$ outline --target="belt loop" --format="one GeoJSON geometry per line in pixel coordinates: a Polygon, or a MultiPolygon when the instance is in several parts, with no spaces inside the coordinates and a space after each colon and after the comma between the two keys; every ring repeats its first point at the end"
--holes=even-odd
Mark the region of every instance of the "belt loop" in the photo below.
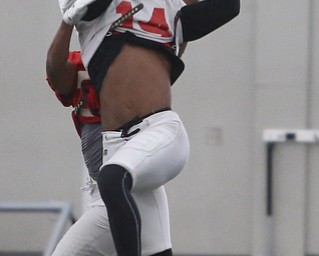
{"type": "Polygon", "coordinates": [[[128,132],[129,129],[127,129],[123,130],[121,136],[122,138],[129,137],[138,133],[138,132],[142,129],[138,128],[129,133],[128,132]]]}

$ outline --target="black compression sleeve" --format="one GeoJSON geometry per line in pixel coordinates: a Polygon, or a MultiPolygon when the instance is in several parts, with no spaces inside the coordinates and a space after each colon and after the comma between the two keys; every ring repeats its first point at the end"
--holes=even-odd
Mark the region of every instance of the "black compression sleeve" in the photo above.
{"type": "Polygon", "coordinates": [[[141,256],[141,221],[139,211],[130,190],[133,182],[130,174],[122,167],[118,165],[112,164],[103,166],[100,171],[97,180],[98,187],[100,191],[101,197],[106,206],[109,222],[114,243],[118,256],[141,256]]]}
{"type": "Polygon", "coordinates": [[[173,254],[172,249],[168,249],[168,250],[163,251],[159,253],[153,254],[150,256],[173,256],[173,254]]]}
{"type": "Polygon", "coordinates": [[[240,6],[240,0],[205,0],[193,4],[184,6],[181,10],[181,14],[180,18],[182,23],[183,37],[184,41],[193,41],[198,39],[210,33],[223,25],[231,20],[239,14],[240,6]]]}

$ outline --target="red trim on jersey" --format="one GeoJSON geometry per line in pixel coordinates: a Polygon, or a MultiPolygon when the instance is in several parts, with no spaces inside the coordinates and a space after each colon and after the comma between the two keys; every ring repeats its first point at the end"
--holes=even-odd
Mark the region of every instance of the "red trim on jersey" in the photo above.
{"type": "Polygon", "coordinates": [[[73,51],[69,53],[68,60],[75,65],[76,65],[77,72],[78,71],[85,71],[85,68],[83,64],[81,56],[81,52],[79,51],[73,51]]]}

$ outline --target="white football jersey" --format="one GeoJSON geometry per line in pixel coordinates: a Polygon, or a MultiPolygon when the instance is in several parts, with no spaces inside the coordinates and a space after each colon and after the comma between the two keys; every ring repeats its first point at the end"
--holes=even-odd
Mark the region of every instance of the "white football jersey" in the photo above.
{"type": "MultiPolygon", "coordinates": [[[[171,42],[174,38],[175,22],[175,17],[177,12],[182,6],[180,1],[173,0],[168,1],[158,0],[147,0],[142,9],[138,12],[130,19],[119,26],[116,30],[120,32],[130,31],[136,35],[136,36],[156,41],[162,43],[167,43],[171,42]]],[[[140,2],[136,0],[132,1],[115,1],[120,4],[116,7],[116,13],[124,14],[140,2]]]]}
{"type": "Polygon", "coordinates": [[[162,43],[171,43],[175,38],[175,29],[176,25],[175,18],[178,12],[185,4],[183,0],[149,0],[145,1],[137,0],[113,0],[105,13],[93,21],[87,22],[81,21],[76,27],[78,34],[82,52],[82,58],[85,66],[87,67],[88,63],[108,32],[113,22],[120,18],[133,8],[142,3],[143,4],[143,8],[114,29],[119,32],[124,32],[128,31],[133,33],[138,37],[162,43]]]}

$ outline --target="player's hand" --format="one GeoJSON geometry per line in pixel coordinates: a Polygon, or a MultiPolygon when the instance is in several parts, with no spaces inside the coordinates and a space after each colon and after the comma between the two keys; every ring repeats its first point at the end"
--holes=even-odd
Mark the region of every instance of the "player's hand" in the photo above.
{"type": "Polygon", "coordinates": [[[70,0],[64,2],[73,2],[69,8],[64,12],[63,17],[63,21],[68,24],[70,25],[74,25],[80,22],[81,20],[85,15],[88,9],[88,5],[97,0],[70,0]]]}

